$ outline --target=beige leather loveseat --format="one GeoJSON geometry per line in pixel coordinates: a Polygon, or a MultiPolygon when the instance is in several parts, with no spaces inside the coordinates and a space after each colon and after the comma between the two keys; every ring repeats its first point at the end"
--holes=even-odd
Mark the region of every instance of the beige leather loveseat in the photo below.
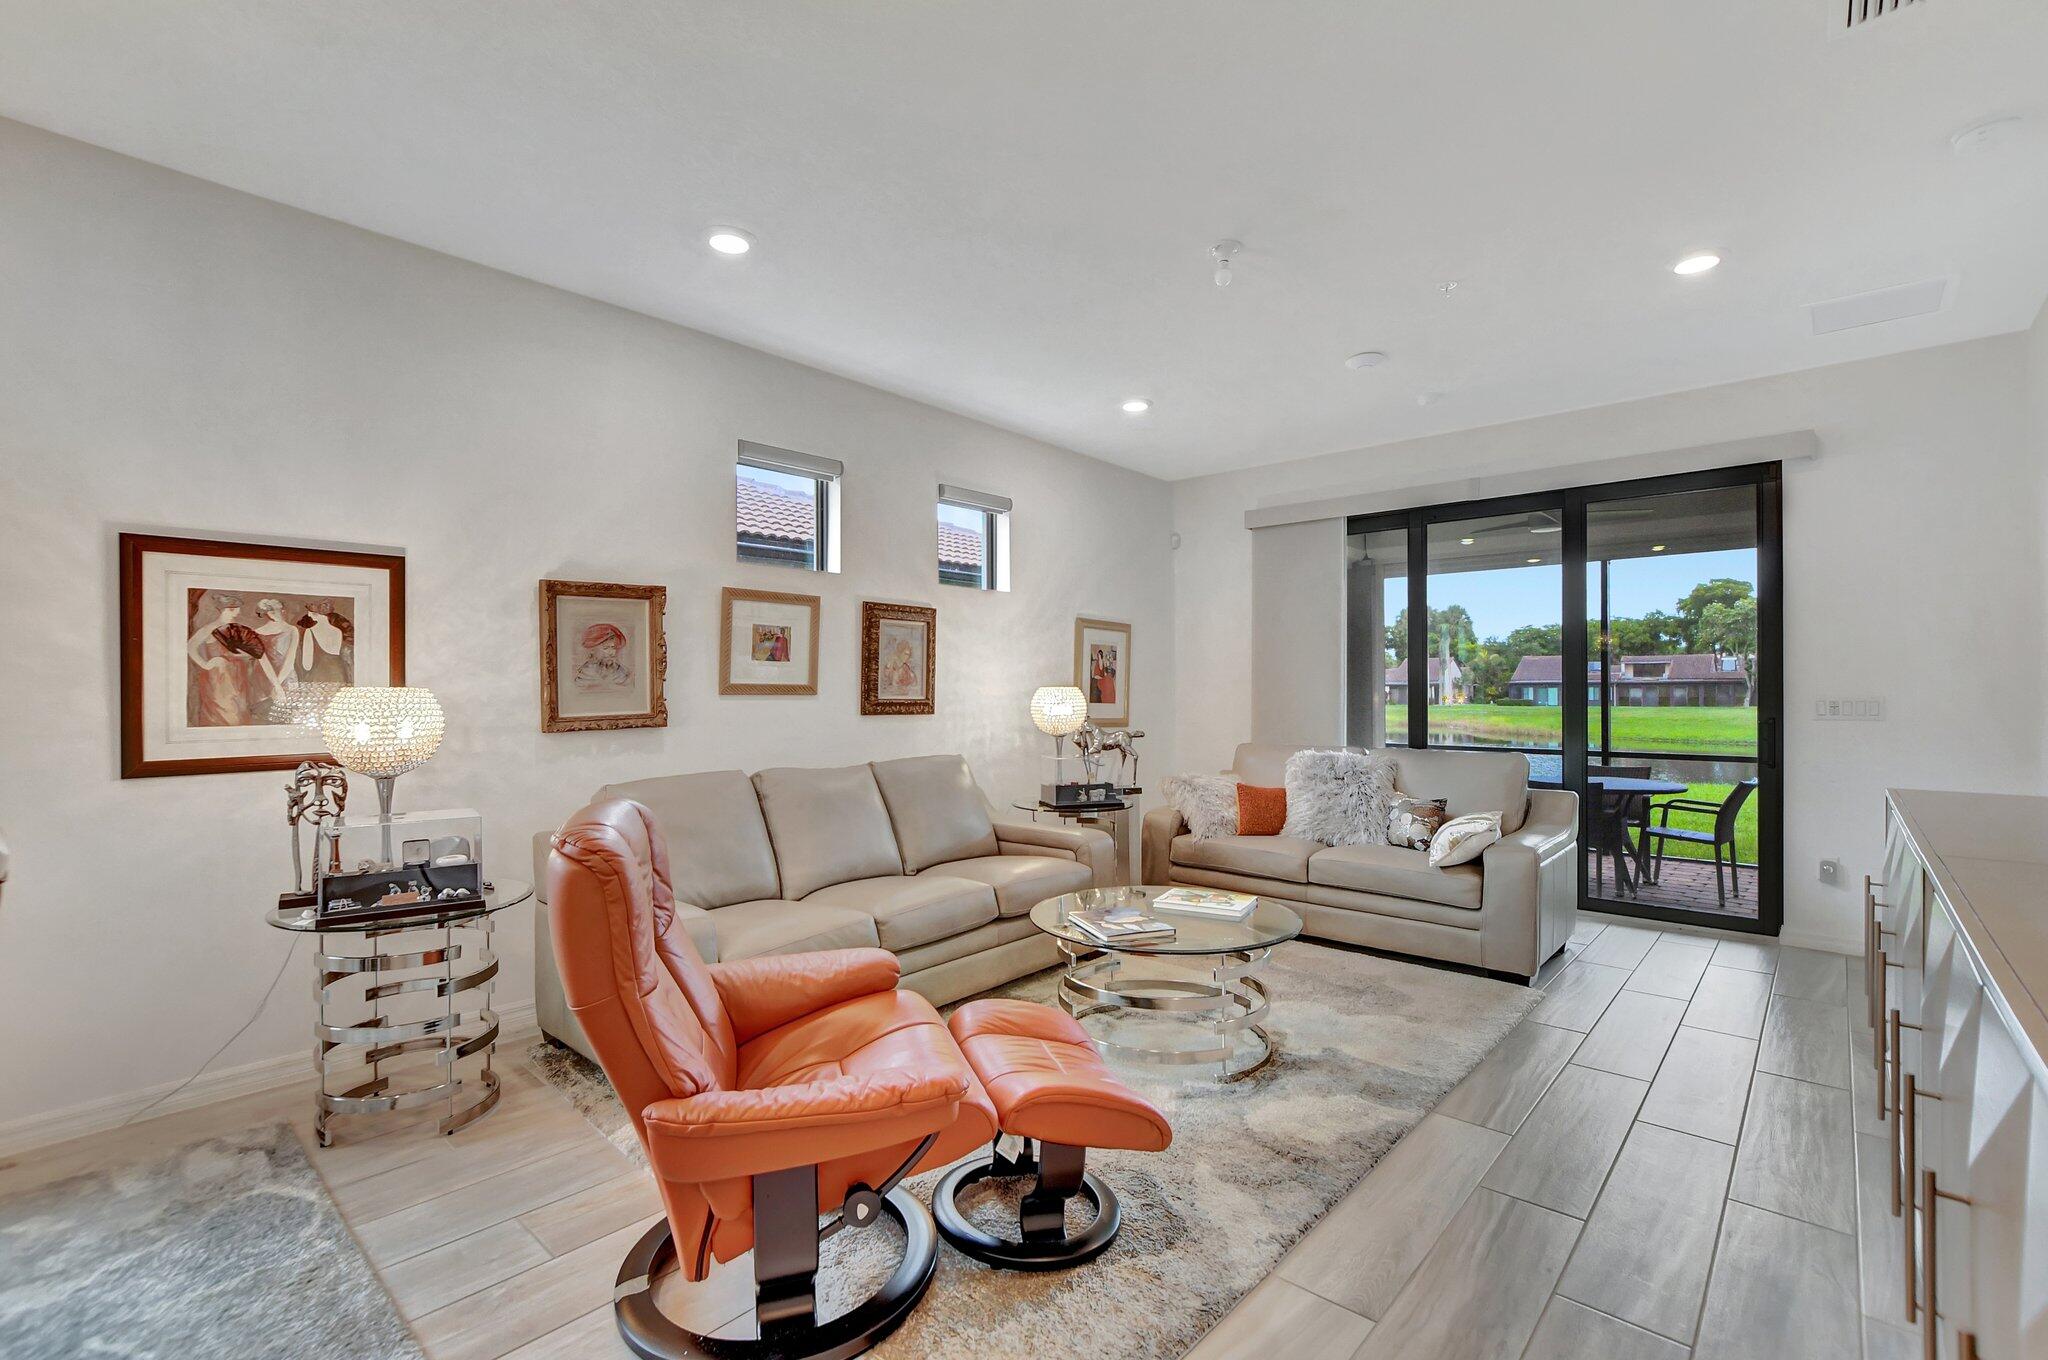
{"type": "MultiPolygon", "coordinates": [[[[1431,869],[1425,851],[1382,845],[1333,847],[1294,838],[1233,836],[1196,840],[1173,808],[1156,808],[1144,818],[1143,853],[1145,883],[1203,885],[1254,893],[1286,902],[1301,915],[1308,935],[1465,964],[1528,979],[1566,943],[1576,900],[1578,800],[1571,792],[1528,789],[1528,759],[1519,753],[1391,749],[1379,753],[1395,761],[1397,791],[1412,797],[1446,799],[1450,815],[1501,811],[1503,838],[1472,863],[1431,869]]],[[[1286,761],[1300,746],[1247,743],[1238,747],[1230,773],[1249,785],[1282,786],[1286,761]]]]}
{"type": "MultiPolygon", "coordinates": [[[[1045,898],[1112,881],[1114,852],[1110,835],[1095,829],[999,823],[961,756],[936,755],[833,768],[788,768],[684,774],[606,786],[594,798],[627,798],[648,807],[667,839],[677,910],[706,961],[866,946],[887,948],[901,959],[902,983],[941,1005],[1053,965],[1058,947],[1027,920],[1031,907],[1045,898]]],[[[594,1057],[565,1000],[553,957],[546,893],[550,833],[535,838],[537,1010],[542,1032],[594,1057]]]]}

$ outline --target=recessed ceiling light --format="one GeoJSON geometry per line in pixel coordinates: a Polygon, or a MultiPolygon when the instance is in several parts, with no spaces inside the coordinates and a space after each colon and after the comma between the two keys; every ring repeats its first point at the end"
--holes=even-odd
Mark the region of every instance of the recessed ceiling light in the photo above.
{"type": "Polygon", "coordinates": [[[1355,371],[1381,366],[1389,360],[1386,353],[1378,351],[1368,351],[1355,354],[1345,360],[1346,367],[1355,371]]]}
{"type": "Polygon", "coordinates": [[[1661,552],[1665,551],[1666,545],[1662,544],[1656,544],[1651,547],[1651,552],[1661,552]]]}
{"type": "Polygon", "coordinates": [[[1721,262],[1721,256],[1712,252],[1701,252],[1684,257],[1671,267],[1675,274],[1688,277],[1704,274],[1716,268],[1721,262]]]}
{"type": "Polygon", "coordinates": [[[1542,558],[1538,557],[1531,557],[1526,560],[1530,564],[1540,564],[1542,558]]]}
{"type": "Polygon", "coordinates": [[[1471,537],[1465,537],[1460,539],[1460,544],[1468,546],[1474,544],[1475,539],[1471,537]]]}
{"type": "Polygon", "coordinates": [[[1533,534],[1549,534],[1561,532],[1561,526],[1557,525],[1550,525],[1546,526],[1532,526],[1529,531],[1533,534]]]}
{"type": "Polygon", "coordinates": [[[729,256],[739,256],[747,254],[752,248],[753,240],[749,234],[736,228],[722,227],[714,229],[707,235],[706,242],[714,251],[729,256]]]}
{"type": "Polygon", "coordinates": [[[1134,415],[1143,414],[1150,410],[1152,404],[1150,400],[1142,397],[1134,397],[1121,402],[1121,408],[1123,412],[1134,415]]]}

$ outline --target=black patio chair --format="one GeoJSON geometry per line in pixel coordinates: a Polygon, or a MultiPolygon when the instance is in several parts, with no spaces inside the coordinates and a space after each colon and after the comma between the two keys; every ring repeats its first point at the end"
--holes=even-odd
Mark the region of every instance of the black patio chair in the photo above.
{"type": "Polygon", "coordinates": [[[1654,839],[1655,849],[1651,878],[1653,882],[1660,881],[1667,843],[1673,841],[1710,847],[1716,872],[1717,899],[1724,908],[1729,894],[1723,880],[1722,848],[1727,850],[1727,873],[1736,897],[1741,895],[1735,840],[1737,819],[1742,807],[1755,792],[1759,781],[1754,777],[1735,784],[1725,799],[1717,804],[1703,800],[1679,798],[1656,804],[1654,810],[1659,823],[1644,827],[1644,835],[1654,839]],[[1670,827],[1669,819],[1673,812],[1714,817],[1712,831],[1670,827]]]}
{"type": "MultiPolygon", "coordinates": [[[[1614,859],[1616,884],[1626,894],[1635,896],[1640,880],[1645,876],[1644,851],[1647,842],[1642,833],[1648,826],[1648,798],[1641,794],[1601,791],[1596,816],[1588,819],[1587,838],[1595,857],[1596,892],[1604,891],[1606,860],[1614,859]],[[1632,842],[1628,833],[1633,829],[1638,834],[1632,842]],[[1634,860],[1635,872],[1630,874],[1630,860],[1634,860]]],[[[1587,765],[1587,777],[1650,778],[1650,765],[1587,765]]]]}

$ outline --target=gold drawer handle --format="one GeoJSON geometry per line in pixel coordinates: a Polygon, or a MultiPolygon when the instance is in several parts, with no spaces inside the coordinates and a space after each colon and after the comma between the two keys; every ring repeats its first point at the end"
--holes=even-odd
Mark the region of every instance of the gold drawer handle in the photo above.
{"type": "Polygon", "coordinates": [[[1905,1318],[1908,1323],[1915,1321],[1917,1289],[1913,1216],[1908,1210],[1916,1207],[1903,1197],[1910,1190],[1917,1171],[1917,1103],[1919,1099],[1941,1100],[1935,1092],[1920,1090],[1913,1076],[1907,1074],[1903,1079],[1901,1115],[1894,1125],[1893,1174],[1894,1215],[1903,1217],[1903,1252],[1905,1292],[1905,1318]]]}
{"type": "MultiPolygon", "coordinates": [[[[1938,1333],[1936,1203],[1943,1199],[1966,1205],[1974,1203],[1970,1197],[1940,1190],[1935,1171],[1929,1167],[1921,1173],[1922,1198],[1925,1209],[1921,1226],[1921,1251],[1925,1264],[1926,1293],[1923,1314],[1923,1349],[1925,1360],[1940,1360],[1938,1333]]],[[[1958,1329],[1959,1355],[1974,1358],[1975,1350],[1974,1334],[1958,1329]]]]}

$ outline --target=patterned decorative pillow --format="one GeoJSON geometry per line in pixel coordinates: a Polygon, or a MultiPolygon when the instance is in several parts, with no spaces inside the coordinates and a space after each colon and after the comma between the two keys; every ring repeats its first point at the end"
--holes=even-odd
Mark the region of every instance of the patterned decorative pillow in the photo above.
{"type": "Polygon", "coordinates": [[[1196,839],[1210,839],[1237,834],[1239,814],[1236,779],[1220,775],[1178,775],[1166,777],[1162,785],[1163,793],[1171,806],[1179,813],[1196,839]]]}
{"type": "Polygon", "coordinates": [[[1291,756],[1283,767],[1287,809],[1282,835],[1334,845],[1386,845],[1395,770],[1393,763],[1373,753],[1339,750],[1303,750],[1291,756]]]}
{"type": "Polygon", "coordinates": [[[1280,836],[1284,829],[1287,805],[1285,787],[1263,787],[1240,783],[1236,790],[1238,811],[1236,832],[1243,836],[1280,836]]]}
{"type": "Polygon", "coordinates": [[[1394,846],[1427,851],[1435,834],[1448,818],[1447,799],[1428,800],[1402,796],[1394,799],[1389,818],[1388,843],[1394,846]]]}
{"type": "Polygon", "coordinates": [[[1498,812],[1467,814],[1446,821],[1431,840],[1427,858],[1431,867],[1441,868],[1464,863],[1476,858],[1490,845],[1500,840],[1502,815],[1498,812]]]}

